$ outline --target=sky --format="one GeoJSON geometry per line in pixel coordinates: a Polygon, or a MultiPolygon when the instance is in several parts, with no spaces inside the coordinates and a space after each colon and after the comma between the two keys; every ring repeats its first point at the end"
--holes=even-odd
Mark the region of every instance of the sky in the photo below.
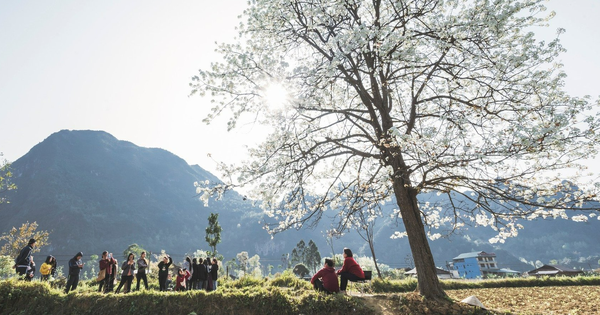
{"type": "MultiPolygon", "coordinates": [[[[18,1],[0,0],[0,151],[8,161],[14,161],[53,133],[62,130],[103,130],[122,140],[129,141],[139,146],[165,149],[179,156],[191,164],[196,164],[216,174],[216,161],[231,163],[238,161],[244,154],[246,146],[256,143],[265,134],[257,126],[245,125],[231,132],[227,132],[224,118],[208,126],[201,122],[210,108],[209,99],[189,95],[191,78],[200,68],[205,69],[220,57],[214,51],[217,42],[231,42],[236,34],[235,27],[240,23],[238,18],[247,4],[246,0],[158,1],[154,0],[108,1],[18,1]]],[[[600,0],[551,0],[546,5],[557,13],[547,30],[539,32],[540,37],[551,39],[559,26],[567,30],[561,37],[563,46],[569,51],[560,57],[567,75],[566,90],[574,96],[592,95],[595,100],[600,94],[599,76],[600,72],[600,0]]],[[[600,171],[600,158],[586,163],[600,171]]]]}

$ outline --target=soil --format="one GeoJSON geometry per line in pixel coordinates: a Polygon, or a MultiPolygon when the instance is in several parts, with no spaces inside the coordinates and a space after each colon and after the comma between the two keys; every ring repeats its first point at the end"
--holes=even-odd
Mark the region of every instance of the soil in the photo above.
{"type": "Polygon", "coordinates": [[[506,313],[491,311],[474,306],[454,301],[450,299],[432,300],[428,300],[416,293],[392,294],[378,294],[374,295],[366,294],[356,293],[350,295],[362,301],[373,309],[375,314],[390,315],[400,315],[404,314],[419,315],[483,315],[506,314],[506,313]]]}

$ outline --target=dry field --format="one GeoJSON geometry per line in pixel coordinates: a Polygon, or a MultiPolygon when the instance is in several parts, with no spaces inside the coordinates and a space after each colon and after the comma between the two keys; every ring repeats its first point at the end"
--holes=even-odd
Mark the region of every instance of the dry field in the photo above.
{"type": "Polygon", "coordinates": [[[446,291],[449,296],[455,300],[459,301],[469,296],[474,295],[479,299],[486,308],[502,311],[507,311],[517,314],[533,314],[556,315],[568,314],[571,315],[589,315],[600,314],[600,286],[556,286],[552,287],[533,287],[511,288],[496,288],[474,289],[450,290],[446,291]]]}

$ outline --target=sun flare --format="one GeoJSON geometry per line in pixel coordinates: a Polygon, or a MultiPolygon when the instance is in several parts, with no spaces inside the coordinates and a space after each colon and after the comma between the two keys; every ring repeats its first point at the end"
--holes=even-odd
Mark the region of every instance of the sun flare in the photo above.
{"type": "Polygon", "coordinates": [[[267,104],[271,109],[280,109],[284,108],[289,101],[289,95],[286,89],[282,84],[278,83],[271,83],[266,87],[264,97],[267,104]]]}

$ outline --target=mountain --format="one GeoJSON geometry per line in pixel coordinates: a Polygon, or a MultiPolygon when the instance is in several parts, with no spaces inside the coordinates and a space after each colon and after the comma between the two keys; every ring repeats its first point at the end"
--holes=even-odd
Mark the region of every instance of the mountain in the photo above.
{"type": "MultiPolygon", "coordinates": [[[[92,254],[107,249],[117,252],[124,250],[130,243],[137,243],[150,250],[158,251],[162,248],[179,254],[201,248],[206,248],[204,239],[206,222],[210,212],[225,212],[219,219],[223,226],[236,226],[243,223],[238,220],[249,213],[259,213],[234,192],[227,193],[227,202],[213,203],[206,209],[196,196],[194,182],[201,181],[219,182],[218,178],[198,166],[190,166],[184,160],[165,150],[139,147],[129,142],[118,140],[106,132],[96,131],[71,131],[63,130],[52,135],[34,147],[25,155],[12,164],[13,178],[18,188],[7,197],[12,201],[0,210],[0,228],[4,231],[28,221],[37,221],[40,229],[52,230],[49,252],[70,255],[80,250],[92,254]]],[[[244,245],[249,246],[245,239],[235,240],[230,234],[232,229],[224,229],[224,245],[240,249],[244,245]]],[[[261,232],[261,227],[257,226],[247,232],[261,232]]],[[[270,238],[264,234],[265,241],[270,238]]]]}
{"type": "MultiPolygon", "coordinates": [[[[87,255],[100,254],[104,249],[119,254],[132,243],[137,243],[149,251],[157,253],[164,249],[179,262],[186,253],[208,248],[204,239],[208,216],[212,212],[219,213],[219,223],[223,227],[222,242],[216,248],[228,261],[241,251],[260,255],[262,265],[280,266],[282,253],[290,253],[300,239],[315,241],[323,257],[342,252],[342,247],[349,247],[359,255],[370,255],[367,244],[354,232],[349,232],[331,245],[326,242],[323,232],[329,228],[330,222],[325,218],[311,229],[285,231],[272,237],[263,230],[263,223],[268,220],[259,209],[236,192],[227,192],[221,201],[212,200],[206,208],[196,195],[194,181],[220,182],[218,178],[197,165],[189,165],[182,159],[163,149],[143,148],[126,141],[122,141],[103,131],[73,131],[63,130],[51,135],[12,164],[13,178],[18,188],[7,195],[11,203],[0,205],[0,232],[4,232],[27,221],[37,221],[41,230],[50,230],[51,245],[42,249],[42,255],[52,254],[65,261],[81,250],[87,255]]],[[[600,253],[598,220],[582,224],[563,219],[524,223],[525,227],[517,238],[507,240],[504,244],[489,244],[488,239],[495,235],[489,228],[468,228],[449,238],[443,238],[430,242],[436,264],[441,267],[463,252],[483,251],[496,253],[500,267],[524,271],[534,268],[522,262],[540,260],[545,263],[555,260],[571,266],[597,267],[600,253]]],[[[410,250],[406,239],[390,239],[394,231],[404,229],[397,221],[387,218],[377,220],[375,248],[378,260],[393,267],[410,267],[410,250]]],[[[422,200],[437,202],[441,197],[432,194],[420,196],[422,200]]],[[[392,204],[386,206],[385,211],[389,214],[396,206],[392,204]]]]}

